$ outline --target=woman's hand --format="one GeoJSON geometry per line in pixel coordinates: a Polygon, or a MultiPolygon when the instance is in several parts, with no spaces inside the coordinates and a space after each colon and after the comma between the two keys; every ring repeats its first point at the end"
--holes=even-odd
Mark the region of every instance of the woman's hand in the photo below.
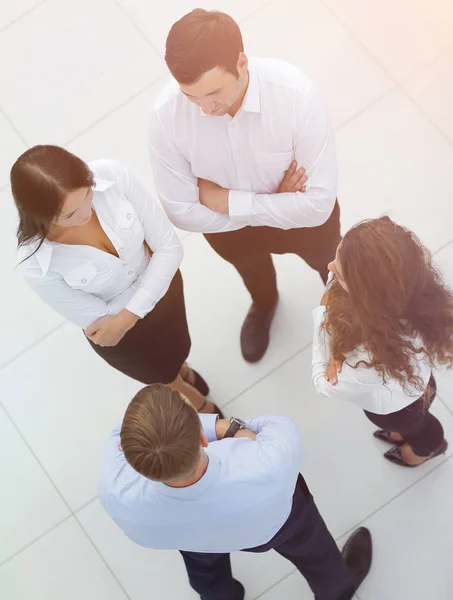
{"type": "Polygon", "coordinates": [[[336,385],[338,381],[338,373],[340,373],[342,369],[343,360],[336,360],[331,356],[325,375],[325,379],[332,385],[336,385]]]}
{"type": "Polygon", "coordinates": [[[85,331],[86,336],[94,343],[100,346],[116,346],[124,336],[136,323],[140,318],[126,309],[123,309],[117,316],[106,316],[102,317],[89,326],[85,331]]]}

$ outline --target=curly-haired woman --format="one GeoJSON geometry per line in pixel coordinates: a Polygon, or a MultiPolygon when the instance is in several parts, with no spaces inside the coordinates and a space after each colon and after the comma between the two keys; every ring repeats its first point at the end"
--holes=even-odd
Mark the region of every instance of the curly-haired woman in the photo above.
{"type": "Polygon", "coordinates": [[[441,423],[428,411],[437,391],[432,372],[434,367],[446,365],[451,367],[453,360],[453,295],[433,265],[430,254],[413,233],[386,217],[361,222],[349,230],[338,247],[335,259],[329,266],[332,278],[320,306],[314,310],[314,334],[312,372],[313,383],[319,394],[328,397],[351,400],[361,407],[369,419],[380,428],[374,436],[395,446],[383,456],[401,466],[414,467],[445,452],[448,446],[441,423]]]}

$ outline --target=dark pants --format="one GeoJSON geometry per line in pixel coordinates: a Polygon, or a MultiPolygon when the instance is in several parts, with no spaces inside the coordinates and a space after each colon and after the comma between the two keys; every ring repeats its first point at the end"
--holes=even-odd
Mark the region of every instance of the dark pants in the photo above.
{"type": "MultiPolygon", "coordinates": [[[[291,514],[285,524],[274,538],[263,546],[244,550],[248,552],[263,552],[273,549],[294,564],[308,582],[317,600],[350,600],[355,592],[352,573],[345,564],[337,546],[326,526],[302,477],[300,475],[294,495],[291,514]]],[[[190,584],[203,600],[234,600],[233,581],[229,554],[200,553],[181,551],[188,573],[190,584]]]]}
{"type": "Polygon", "coordinates": [[[387,415],[380,415],[364,411],[368,419],[380,428],[390,432],[395,432],[400,434],[410,446],[415,454],[423,457],[428,456],[439,448],[444,438],[444,432],[441,423],[429,411],[430,405],[434,399],[436,391],[436,383],[432,375],[426,393],[413,403],[401,410],[387,415]]]}
{"type": "Polygon", "coordinates": [[[337,247],[341,239],[340,228],[340,209],[337,201],[332,213],[328,220],[321,226],[309,228],[298,228],[287,230],[269,227],[246,227],[237,231],[209,234],[205,234],[205,238],[214,250],[223,258],[234,266],[242,277],[245,285],[250,293],[254,302],[261,307],[266,308],[272,307],[277,296],[276,274],[271,254],[285,254],[290,253],[298,255],[310,266],[319,272],[322,279],[326,284],[328,275],[327,264],[334,259],[337,247]]]}

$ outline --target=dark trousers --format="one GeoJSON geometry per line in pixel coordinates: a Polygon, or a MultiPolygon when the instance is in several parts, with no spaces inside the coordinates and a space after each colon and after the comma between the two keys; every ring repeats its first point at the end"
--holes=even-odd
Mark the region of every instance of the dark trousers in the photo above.
{"type": "Polygon", "coordinates": [[[242,277],[245,285],[250,293],[254,302],[262,308],[269,308],[273,305],[277,296],[276,274],[271,255],[292,253],[301,257],[306,263],[319,272],[322,279],[326,284],[328,275],[327,264],[334,259],[337,247],[341,239],[340,226],[340,209],[337,201],[332,213],[327,221],[321,226],[309,228],[299,228],[287,230],[269,227],[246,227],[237,231],[209,234],[205,234],[205,238],[214,250],[223,258],[234,266],[242,277]]]}
{"type": "MultiPolygon", "coordinates": [[[[301,475],[294,494],[291,514],[285,524],[273,539],[263,546],[244,550],[248,552],[263,552],[273,549],[292,563],[307,580],[317,600],[350,600],[354,593],[354,581],[352,573],[347,567],[335,542],[327,528],[301,475]]],[[[200,553],[181,551],[187,570],[191,586],[203,600],[234,600],[233,579],[229,554],[200,553]]]]}
{"type": "Polygon", "coordinates": [[[401,410],[387,415],[380,415],[364,411],[368,419],[380,428],[387,431],[399,433],[411,447],[414,453],[420,456],[425,457],[438,450],[444,438],[444,431],[442,426],[438,419],[429,412],[430,405],[435,398],[436,390],[436,383],[432,375],[427,390],[418,400],[401,410]]]}

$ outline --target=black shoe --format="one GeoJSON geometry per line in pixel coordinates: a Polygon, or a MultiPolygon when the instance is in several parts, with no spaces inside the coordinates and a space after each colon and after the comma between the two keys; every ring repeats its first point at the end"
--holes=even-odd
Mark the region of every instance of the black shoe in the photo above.
{"type": "Polygon", "coordinates": [[[251,363],[258,362],[264,355],[268,347],[270,338],[270,328],[276,309],[278,301],[278,296],[273,306],[269,309],[263,309],[258,307],[254,301],[247,315],[242,328],[240,337],[242,354],[245,360],[251,363]]]}
{"type": "MultiPolygon", "coordinates": [[[[235,580],[233,580],[234,590],[234,600],[243,600],[245,596],[245,591],[244,587],[239,581],[235,580]]],[[[203,600],[203,596],[200,596],[201,600],[203,600]]]]}
{"type": "Polygon", "coordinates": [[[191,385],[200,392],[203,396],[207,396],[210,391],[208,384],[200,374],[188,365],[186,365],[188,370],[187,373],[188,376],[189,370],[194,374],[195,378],[194,382],[191,384],[187,377],[183,377],[183,380],[191,385]]]}
{"type": "Polygon", "coordinates": [[[406,443],[404,439],[399,441],[395,440],[391,437],[390,432],[382,429],[379,429],[373,433],[373,436],[380,440],[394,445],[395,446],[401,446],[405,444],[406,443]]]}
{"type": "Polygon", "coordinates": [[[447,451],[448,447],[448,442],[444,439],[442,443],[438,449],[430,454],[428,458],[422,463],[413,465],[406,463],[402,457],[401,446],[395,446],[384,454],[384,457],[391,462],[400,466],[411,468],[415,467],[420,466],[429,460],[443,454],[447,451]]]}
{"type": "Polygon", "coordinates": [[[342,555],[345,562],[353,573],[354,577],[355,586],[354,593],[359,588],[365,578],[369,573],[372,561],[372,540],[370,531],[364,527],[360,527],[350,536],[342,550],[342,555]]]}

